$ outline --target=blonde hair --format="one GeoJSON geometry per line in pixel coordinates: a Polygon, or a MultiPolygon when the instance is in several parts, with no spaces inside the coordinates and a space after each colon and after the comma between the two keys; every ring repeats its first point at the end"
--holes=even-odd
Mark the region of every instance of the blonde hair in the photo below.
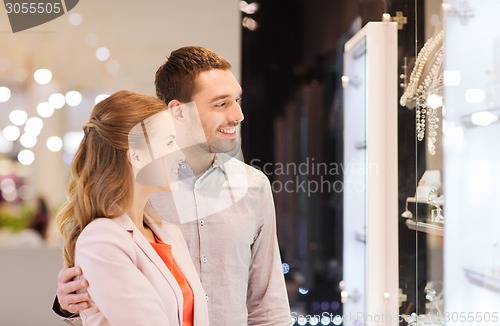
{"type": "MultiPolygon", "coordinates": [[[[67,201],[61,208],[56,216],[56,220],[64,239],[63,255],[66,265],[72,267],[74,263],[75,244],[82,230],[93,220],[100,217],[113,218],[121,215],[128,211],[132,204],[134,179],[131,166],[127,157],[128,141],[128,135],[132,127],[149,117],[167,108],[164,102],[152,96],[144,95],[129,91],[119,91],[95,105],[90,117],[89,122],[84,125],[84,137],[75,155],[71,165],[71,175],[67,191],[67,201]]],[[[150,205],[147,210],[151,210],[150,205]]]]}

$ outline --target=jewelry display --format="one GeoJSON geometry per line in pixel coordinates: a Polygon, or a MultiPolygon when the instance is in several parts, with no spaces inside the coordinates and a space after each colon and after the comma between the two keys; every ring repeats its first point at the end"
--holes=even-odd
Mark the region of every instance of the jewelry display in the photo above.
{"type": "Polygon", "coordinates": [[[428,310],[428,314],[439,316],[443,315],[441,307],[442,308],[444,304],[443,297],[442,282],[438,282],[436,283],[431,281],[426,284],[424,291],[426,295],[425,298],[429,301],[426,305],[428,310]],[[441,290],[438,292],[437,288],[438,283],[441,284],[441,290]]]}
{"type": "Polygon", "coordinates": [[[425,297],[429,302],[426,304],[427,312],[424,314],[417,315],[415,312],[410,315],[402,315],[403,319],[410,325],[414,325],[441,326],[445,324],[443,315],[442,310],[443,302],[443,290],[439,291],[436,290],[436,283],[432,282],[428,282],[425,288],[425,297]]]}
{"type": "Polygon", "coordinates": [[[400,99],[400,104],[409,108],[415,107],[417,140],[422,141],[425,137],[426,124],[428,123],[429,132],[428,139],[428,150],[431,155],[435,155],[436,144],[440,119],[439,118],[437,109],[442,106],[443,72],[443,68],[444,47],[443,45],[444,31],[440,31],[438,34],[428,40],[424,45],[418,54],[406,89],[400,99]]]}
{"type": "Polygon", "coordinates": [[[417,202],[425,203],[429,203],[429,196],[432,195],[432,191],[436,192],[437,190],[441,188],[442,183],[441,182],[441,174],[440,170],[426,170],[422,175],[419,181],[417,186],[416,193],[417,202]]]}
{"type": "Polygon", "coordinates": [[[428,204],[434,206],[435,208],[431,210],[431,221],[434,222],[440,223],[444,223],[444,217],[442,214],[442,210],[441,206],[444,202],[444,195],[438,196],[437,194],[437,190],[435,189],[431,189],[428,196],[428,204]]]}
{"type": "Polygon", "coordinates": [[[401,217],[406,219],[406,224],[409,229],[440,236],[443,236],[444,226],[444,217],[442,208],[444,204],[444,195],[438,195],[438,190],[441,189],[441,174],[439,170],[426,170],[419,181],[414,197],[407,197],[406,200],[405,210],[401,213],[401,217]],[[409,203],[415,203],[426,204],[432,207],[430,211],[431,215],[430,218],[414,218],[414,215],[409,208],[409,203]]]}
{"type": "MultiPolygon", "coordinates": [[[[427,203],[428,204],[435,207],[431,211],[431,217],[430,222],[434,222],[443,224],[444,222],[443,210],[441,207],[444,203],[444,195],[437,196],[437,190],[433,188],[429,192],[427,203]]],[[[409,202],[418,203],[422,201],[418,201],[416,197],[407,197],[406,202],[405,211],[400,216],[409,219],[413,219],[413,213],[409,210],[408,205],[409,202]]]]}
{"type": "Polygon", "coordinates": [[[438,108],[442,107],[442,96],[437,94],[442,93],[444,75],[443,70],[444,66],[443,63],[444,47],[441,46],[436,56],[430,72],[424,81],[424,88],[427,84],[427,94],[428,92],[427,101],[428,127],[429,131],[428,138],[428,152],[432,155],[436,155],[436,146],[439,124],[438,108]]]}
{"type": "Polygon", "coordinates": [[[406,201],[405,210],[401,215],[401,217],[408,218],[406,219],[413,218],[413,213],[409,210],[408,205],[409,201],[413,201],[412,202],[416,199],[413,197],[407,197],[406,201]]]}

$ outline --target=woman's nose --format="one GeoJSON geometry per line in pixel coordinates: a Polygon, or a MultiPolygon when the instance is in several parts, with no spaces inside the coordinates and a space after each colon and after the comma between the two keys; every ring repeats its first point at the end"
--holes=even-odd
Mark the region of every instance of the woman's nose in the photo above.
{"type": "Polygon", "coordinates": [[[179,146],[176,146],[176,150],[177,160],[180,164],[182,162],[185,160],[185,155],[181,149],[180,150],[179,146]]]}

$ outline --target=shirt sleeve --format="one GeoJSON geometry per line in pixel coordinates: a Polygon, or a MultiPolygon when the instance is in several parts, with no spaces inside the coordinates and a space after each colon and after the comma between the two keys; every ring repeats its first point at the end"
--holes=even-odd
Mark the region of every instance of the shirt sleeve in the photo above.
{"type": "Polygon", "coordinates": [[[101,220],[88,225],[77,241],[75,256],[76,265],[80,266],[89,284],[88,291],[92,299],[91,307],[79,313],[84,323],[92,323],[97,320],[104,320],[111,325],[169,325],[167,313],[162,305],[162,301],[157,292],[145,276],[136,265],[137,255],[136,248],[129,233],[112,221],[101,220]]]}
{"type": "Polygon", "coordinates": [[[55,297],[52,308],[53,312],[57,314],[61,319],[64,322],[69,325],[77,326],[81,326],[82,324],[79,314],[70,314],[72,313],[66,311],[60,307],[59,302],[56,297],[55,297]]]}
{"type": "Polygon", "coordinates": [[[276,233],[276,220],[274,203],[271,188],[268,180],[265,176],[265,181],[260,189],[260,218],[261,224],[258,233],[252,246],[252,256],[249,273],[249,279],[247,297],[248,321],[248,325],[271,326],[291,325],[291,319],[289,303],[286,288],[276,233]]]}

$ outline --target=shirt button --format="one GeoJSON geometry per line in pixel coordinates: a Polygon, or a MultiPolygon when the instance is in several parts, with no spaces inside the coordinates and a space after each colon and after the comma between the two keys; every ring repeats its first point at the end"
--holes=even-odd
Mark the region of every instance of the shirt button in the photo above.
{"type": "Polygon", "coordinates": [[[204,221],[202,220],[199,221],[199,222],[202,227],[204,225],[204,221]]]}
{"type": "Polygon", "coordinates": [[[197,189],[201,186],[197,183],[195,185],[196,190],[197,189]]]}
{"type": "Polygon", "coordinates": [[[186,164],[181,164],[181,166],[180,164],[181,168],[185,169],[187,167],[186,164]]]}
{"type": "Polygon", "coordinates": [[[208,295],[205,295],[206,300],[208,301],[209,298],[208,295]]]}
{"type": "Polygon", "coordinates": [[[205,263],[207,262],[207,258],[204,256],[202,260],[204,264],[205,263]]]}

